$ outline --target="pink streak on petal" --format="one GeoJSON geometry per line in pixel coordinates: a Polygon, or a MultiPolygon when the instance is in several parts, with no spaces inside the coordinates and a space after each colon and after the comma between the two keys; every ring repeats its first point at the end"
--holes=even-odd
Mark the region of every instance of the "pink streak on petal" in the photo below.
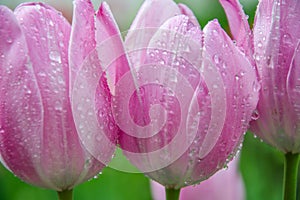
{"type": "Polygon", "coordinates": [[[80,0],[75,0],[74,3],[74,11],[72,23],[71,38],[69,50],[70,50],[69,55],[69,63],[71,72],[70,73],[70,77],[71,89],[72,89],[77,70],[78,71],[84,60],[88,55],[96,46],[95,35],[94,11],[93,5],[90,1],[80,0]]]}

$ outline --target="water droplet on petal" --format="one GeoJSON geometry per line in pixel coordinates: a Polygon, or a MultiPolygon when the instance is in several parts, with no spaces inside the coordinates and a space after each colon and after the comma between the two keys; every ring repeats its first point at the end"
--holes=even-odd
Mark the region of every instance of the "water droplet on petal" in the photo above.
{"type": "Polygon", "coordinates": [[[215,54],[213,57],[213,59],[216,64],[220,63],[220,59],[218,54],[215,54]]]}
{"type": "Polygon", "coordinates": [[[63,109],[62,104],[62,102],[58,100],[59,101],[56,101],[54,106],[55,110],[60,111],[63,109]]]}
{"type": "Polygon", "coordinates": [[[12,38],[8,37],[10,38],[7,38],[6,42],[7,40],[7,43],[11,44],[13,42],[12,38]]]}
{"type": "Polygon", "coordinates": [[[60,63],[61,63],[61,57],[59,52],[57,51],[50,51],[49,56],[50,60],[60,63]]]}
{"type": "Polygon", "coordinates": [[[252,120],[257,120],[260,116],[258,111],[256,110],[254,110],[251,117],[252,120]]]}
{"type": "Polygon", "coordinates": [[[283,43],[288,44],[292,44],[292,38],[290,34],[284,34],[282,38],[283,43]]]}
{"type": "Polygon", "coordinates": [[[52,20],[49,20],[49,24],[50,26],[54,26],[54,24],[52,20]]]}
{"type": "Polygon", "coordinates": [[[253,91],[256,92],[260,90],[260,86],[259,82],[255,81],[253,83],[253,91]]]}
{"type": "Polygon", "coordinates": [[[263,46],[262,42],[258,42],[257,46],[259,47],[257,48],[261,48],[263,46]]]}

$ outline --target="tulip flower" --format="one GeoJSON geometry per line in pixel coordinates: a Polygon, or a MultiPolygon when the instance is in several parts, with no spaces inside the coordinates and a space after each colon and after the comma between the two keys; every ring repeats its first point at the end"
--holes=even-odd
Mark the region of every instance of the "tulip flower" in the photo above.
{"type": "Polygon", "coordinates": [[[260,96],[256,112],[257,120],[251,122],[251,130],[264,141],[283,152],[285,155],[285,199],[296,199],[296,181],[300,149],[300,134],[299,129],[300,115],[299,104],[300,106],[299,93],[299,68],[298,61],[300,57],[299,51],[300,31],[299,33],[300,21],[300,5],[298,1],[275,0],[261,0],[257,8],[253,29],[251,33],[245,14],[237,0],[220,0],[227,14],[233,37],[237,40],[237,44],[247,52],[249,52],[248,56],[256,66],[257,72],[261,86],[260,96]]]}
{"type": "MultiPolygon", "coordinates": [[[[201,182],[211,176],[229,162],[239,147],[258,99],[258,85],[254,68],[249,61],[222,29],[216,20],[209,22],[202,32],[191,10],[184,5],[176,5],[172,0],[147,0],[143,4],[132,25],[126,37],[124,47],[109,45],[114,49],[112,58],[106,51],[97,50],[99,55],[108,55],[100,61],[107,74],[109,88],[112,95],[111,103],[113,117],[115,122],[121,130],[118,140],[120,146],[127,157],[137,168],[148,176],[166,187],[168,199],[178,198],[180,188],[201,182]]],[[[90,81],[90,76],[86,81],[82,75],[81,83],[90,82],[87,86],[91,91],[95,91],[97,81],[90,81]]],[[[97,146],[91,141],[91,145],[86,145],[97,158],[97,146]]],[[[115,40],[114,37],[96,45],[100,47],[115,40]]]]}
{"type": "MultiPolygon", "coordinates": [[[[75,7],[74,20],[76,24],[72,28],[66,19],[58,12],[50,6],[40,3],[28,3],[20,5],[13,12],[6,7],[0,6],[0,97],[0,150],[1,162],[18,177],[28,183],[57,191],[61,199],[72,199],[72,187],[97,175],[106,163],[99,161],[111,159],[115,146],[108,146],[104,143],[98,141],[99,146],[111,147],[106,149],[102,148],[102,158],[96,158],[84,148],[74,122],[79,119],[73,116],[70,94],[77,76],[78,68],[88,54],[95,48],[96,38],[106,34],[110,27],[103,25],[101,30],[96,32],[91,26],[84,26],[88,17],[93,19],[94,10],[81,10],[83,4],[89,4],[85,1],[75,1],[75,7]]],[[[99,14],[103,20],[109,21],[111,16],[105,15],[103,11],[109,12],[107,5],[102,4],[99,14]]],[[[101,94],[106,92],[105,86],[99,86],[98,90],[101,94]]],[[[107,135],[114,135],[113,131],[107,133],[107,135]]],[[[103,80],[101,85],[105,85],[103,80]]]]}
{"type": "MultiPolygon", "coordinates": [[[[238,160],[237,158],[230,162],[227,170],[223,170],[218,172],[213,176],[199,184],[200,185],[190,186],[183,188],[180,194],[180,200],[196,200],[200,199],[219,200],[241,200],[245,199],[243,181],[238,171],[238,160]]],[[[151,180],[151,189],[154,200],[164,200],[164,193],[163,186],[151,180]]]]}

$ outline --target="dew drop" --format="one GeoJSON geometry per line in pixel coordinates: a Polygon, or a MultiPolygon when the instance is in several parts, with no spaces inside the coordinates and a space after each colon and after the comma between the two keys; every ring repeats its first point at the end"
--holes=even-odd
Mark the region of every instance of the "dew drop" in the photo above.
{"type": "Polygon", "coordinates": [[[62,102],[58,100],[56,101],[55,101],[54,105],[54,109],[58,111],[61,111],[63,109],[62,104],[62,102]]]}
{"type": "Polygon", "coordinates": [[[50,26],[54,26],[54,24],[52,20],[50,20],[49,23],[50,26]]]}
{"type": "Polygon", "coordinates": [[[213,87],[215,89],[219,88],[218,87],[218,85],[214,84],[213,87]]]}
{"type": "Polygon", "coordinates": [[[220,63],[220,59],[218,54],[215,54],[213,57],[213,59],[216,64],[220,63]]]}
{"type": "Polygon", "coordinates": [[[39,72],[38,75],[40,77],[46,77],[46,73],[44,72],[39,72]]]}
{"type": "Polygon", "coordinates": [[[259,47],[257,48],[261,48],[263,46],[262,42],[258,42],[257,46],[259,47]]]}
{"type": "Polygon", "coordinates": [[[96,139],[99,143],[102,139],[102,136],[101,135],[97,135],[96,138],[96,139]]]}
{"type": "Polygon", "coordinates": [[[283,43],[290,44],[292,44],[292,39],[291,35],[287,34],[284,34],[282,39],[283,43]]]}
{"type": "Polygon", "coordinates": [[[40,4],[36,4],[36,9],[38,10],[42,9],[41,8],[40,4]]]}
{"type": "Polygon", "coordinates": [[[49,56],[50,60],[60,63],[61,63],[61,57],[59,52],[57,51],[50,51],[49,56]]]}
{"type": "Polygon", "coordinates": [[[260,86],[259,82],[255,81],[254,80],[253,84],[252,88],[253,86],[253,91],[256,92],[260,90],[260,86]]]}
{"type": "Polygon", "coordinates": [[[98,177],[98,175],[96,175],[92,178],[97,179],[98,177]]]}
{"type": "Polygon", "coordinates": [[[252,120],[257,120],[260,116],[258,111],[256,110],[254,110],[251,117],[252,120]]]}
{"type": "Polygon", "coordinates": [[[28,89],[27,91],[26,89],[26,94],[31,94],[32,92],[32,91],[28,89]]]}
{"type": "Polygon", "coordinates": [[[155,57],[154,51],[153,53],[152,51],[149,53],[150,57],[155,57]]]}
{"type": "Polygon", "coordinates": [[[163,65],[165,65],[165,61],[162,59],[159,63],[163,65]]]}
{"type": "Polygon", "coordinates": [[[12,38],[8,37],[10,38],[7,38],[6,42],[10,44],[13,42],[12,38]]]}
{"type": "Polygon", "coordinates": [[[60,40],[59,45],[60,47],[64,47],[64,43],[61,41],[60,40]]]}
{"type": "Polygon", "coordinates": [[[257,53],[255,56],[254,54],[254,58],[256,61],[260,61],[260,57],[257,53]]]}

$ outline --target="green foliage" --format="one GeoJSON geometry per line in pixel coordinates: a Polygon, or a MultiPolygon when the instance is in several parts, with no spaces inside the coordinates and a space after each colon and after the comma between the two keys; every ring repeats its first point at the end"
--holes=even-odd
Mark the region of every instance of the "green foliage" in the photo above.
{"type": "Polygon", "coordinates": [[[266,144],[262,142],[257,138],[254,138],[251,133],[247,133],[244,142],[241,154],[240,165],[241,172],[245,183],[247,200],[280,200],[282,197],[282,190],[283,168],[283,155],[278,151],[266,144]]]}

